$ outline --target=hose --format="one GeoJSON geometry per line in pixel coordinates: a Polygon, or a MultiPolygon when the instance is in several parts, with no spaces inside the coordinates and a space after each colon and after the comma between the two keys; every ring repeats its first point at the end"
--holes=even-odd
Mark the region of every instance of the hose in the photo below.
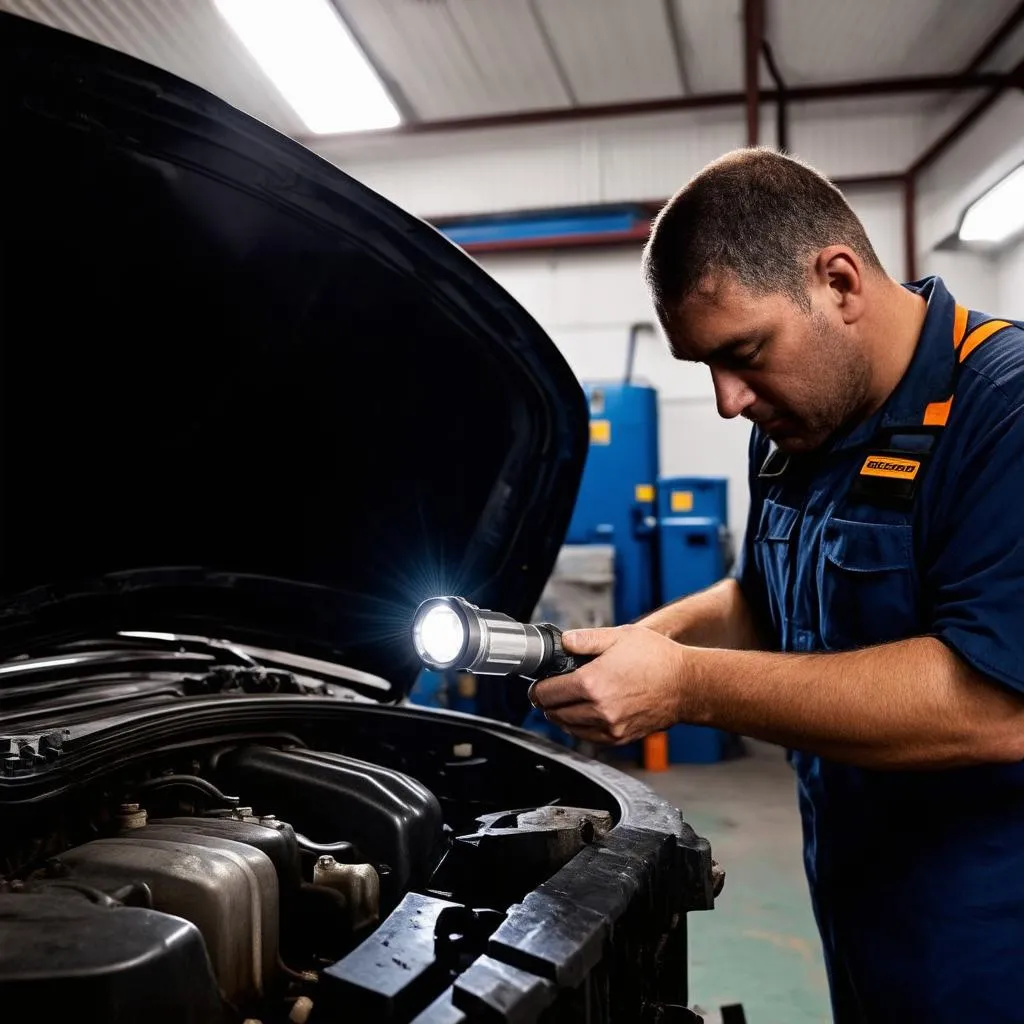
{"type": "Polygon", "coordinates": [[[360,863],[361,859],[357,850],[353,844],[345,841],[340,841],[333,843],[317,843],[300,833],[296,833],[297,843],[301,851],[317,856],[331,855],[337,861],[343,863],[360,863]]]}
{"type": "Polygon", "coordinates": [[[183,774],[173,774],[161,776],[144,781],[136,787],[139,793],[150,792],[166,788],[181,787],[196,790],[227,807],[237,807],[240,801],[239,797],[226,795],[211,782],[198,776],[183,774]]]}

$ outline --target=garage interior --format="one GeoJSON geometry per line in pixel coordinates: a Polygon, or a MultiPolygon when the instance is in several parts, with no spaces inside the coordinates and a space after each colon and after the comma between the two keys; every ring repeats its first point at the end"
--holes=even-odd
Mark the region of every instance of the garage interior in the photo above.
{"type": "MultiPolygon", "coordinates": [[[[475,259],[551,335],[590,402],[590,455],[573,522],[536,616],[565,628],[629,622],[662,603],[708,586],[731,570],[746,528],[748,424],[719,417],[705,367],[672,359],[639,270],[651,219],[672,194],[710,160],[741,146],[775,147],[808,162],[836,182],[864,223],[887,272],[903,282],[941,274],[962,305],[1024,320],[1024,2],[1006,0],[446,0],[295,0],[286,17],[327,25],[367,64],[350,72],[329,67],[311,97],[280,83],[261,61],[268,40],[238,28],[233,0],[0,0],[1,9],[118,49],[197,84],[298,142],[447,236],[475,259]],[[334,87],[366,98],[361,103],[316,104],[316,91],[334,87]]],[[[750,1024],[807,1024],[831,1020],[824,967],[800,857],[800,821],[784,751],[768,744],[687,727],[613,754],[583,747],[636,775],[680,808],[728,873],[715,913],[690,917],[690,1001],[712,1022],[723,1006],[740,1004],[750,1024]]],[[[490,681],[424,672],[413,702],[504,718],[565,745],[576,745],[490,681]]],[[[291,84],[300,50],[278,69],[291,84]]]]}

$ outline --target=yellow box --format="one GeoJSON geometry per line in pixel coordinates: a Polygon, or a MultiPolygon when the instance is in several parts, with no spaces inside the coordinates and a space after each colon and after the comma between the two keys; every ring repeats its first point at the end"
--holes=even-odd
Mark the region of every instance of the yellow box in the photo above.
{"type": "Polygon", "coordinates": [[[671,491],[670,506],[672,512],[688,512],[692,511],[694,504],[693,491],[671,491]]]}
{"type": "Polygon", "coordinates": [[[638,484],[635,488],[635,501],[643,503],[652,503],[655,499],[655,489],[653,485],[649,484],[638,484]]]}
{"type": "Polygon", "coordinates": [[[607,445],[611,443],[611,421],[604,419],[596,419],[590,421],[590,442],[593,444],[607,445]]]}

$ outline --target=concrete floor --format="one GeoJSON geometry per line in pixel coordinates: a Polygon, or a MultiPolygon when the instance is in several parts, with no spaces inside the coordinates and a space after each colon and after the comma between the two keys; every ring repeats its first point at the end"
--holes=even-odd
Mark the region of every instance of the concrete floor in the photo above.
{"type": "Polygon", "coordinates": [[[726,871],[726,883],[714,910],[689,915],[690,1003],[706,1012],[707,1024],[716,1020],[719,1006],[742,1003],[748,1024],[824,1024],[831,1021],[823,962],[802,866],[800,824],[796,804],[794,776],[779,748],[746,740],[747,757],[711,765],[673,765],[666,773],[631,771],[680,809],[686,821],[711,843],[713,855],[726,871]]]}

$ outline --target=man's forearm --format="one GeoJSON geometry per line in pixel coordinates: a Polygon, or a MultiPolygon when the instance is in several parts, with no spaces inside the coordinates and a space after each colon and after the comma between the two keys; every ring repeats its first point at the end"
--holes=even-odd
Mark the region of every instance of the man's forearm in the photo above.
{"type": "Polygon", "coordinates": [[[724,648],[735,650],[760,650],[764,647],[754,616],[738,583],[732,578],[721,581],[707,589],[662,607],[639,620],[637,624],[653,630],[679,642],[694,646],[724,648]]]}
{"type": "Polygon", "coordinates": [[[981,677],[937,639],[921,638],[849,652],[817,654],[790,654],[693,649],[685,652],[689,663],[680,688],[680,717],[857,765],[876,768],[936,768],[1024,760],[1024,700],[981,677]]]}

